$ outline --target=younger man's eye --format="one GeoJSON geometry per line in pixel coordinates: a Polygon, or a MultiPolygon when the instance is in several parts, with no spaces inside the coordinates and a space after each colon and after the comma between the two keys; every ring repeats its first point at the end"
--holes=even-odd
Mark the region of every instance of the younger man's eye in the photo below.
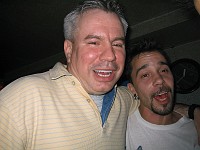
{"type": "Polygon", "coordinates": [[[168,69],[163,69],[162,72],[168,72],[168,69]]]}
{"type": "Polygon", "coordinates": [[[143,73],[142,78],[145,78],[149,76],[148,74],[144,74],[143,73]]]}

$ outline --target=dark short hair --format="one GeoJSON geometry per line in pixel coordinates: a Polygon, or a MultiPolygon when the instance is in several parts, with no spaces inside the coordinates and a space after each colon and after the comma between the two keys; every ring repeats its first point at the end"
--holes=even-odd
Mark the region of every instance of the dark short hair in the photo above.
{"type": "Polygon", "coordinates": [[[158,52],[162,55],[163,55],[166,60],[168,65],[170,65],[170,60],[168,56],[164,50],[163,49],[160,43],[157,42],[153,39],[149,39],[151,38],[142,40],[138,43],[134,45],[129,47],[127,50],[127,56],[125,70],[125,75],[128,80],[132,83],[131,72],[132,74],[133,69],[132,64],[132,60],[137,56],[142,53],[149,52],[158,52]]]}

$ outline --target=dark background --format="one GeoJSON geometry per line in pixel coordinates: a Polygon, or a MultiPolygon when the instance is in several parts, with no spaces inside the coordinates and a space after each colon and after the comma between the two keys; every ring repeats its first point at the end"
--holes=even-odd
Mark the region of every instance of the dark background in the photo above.
{"type": "MultiPolygon", "coordinates": [[[[1,40],[0,53],[0,80],[3,80],[6,84],[22,76],[47,70],[51,67],[58,61],[65,61],[63,50],[63,43],[64,39],[63,34],[63,20],[66,14],[72,10],[81,0],[0,0],[0,34],[1,40]]],[[[144,37],[152,37],[162,43],[165,49],[172,47],[171,48],[190,42],[195,41],[200,39],[200,17],[195,9],[191,0],[123,0],[118,1],[123,5],[126,16],[129,23],[129,33],[128,37],[130,42],[128,44],[134,44],[144,37]]]]}

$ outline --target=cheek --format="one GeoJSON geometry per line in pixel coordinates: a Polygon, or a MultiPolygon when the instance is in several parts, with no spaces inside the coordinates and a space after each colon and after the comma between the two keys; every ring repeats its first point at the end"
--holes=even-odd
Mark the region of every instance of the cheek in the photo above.
{"type": "Polygon", "coordinates": [[[80,61],[80,63],[89,63],[90,61],[94,61],[94,58],[95,60],[98,56],[98,52],[94,51],[87,51],[83,52],[83,51],[78,54],[79,57],[77,61],[80,61]]]}
{"type": "Polygon", "coordinates": [[[174,85],[174,79],[172,74],[168,74],[164,76],[163,76],[165,83],[169,84],[170,85],[174,85]]]}
{"type": "Polygon", "coordinates": [[[138,85],[136,88],[136,91],[138,95],[140,98],[140,99],[144,99],[148,94],[149,96],[148,92],[149,94],[149,89],[146,85],[145,87],[142,83],[142,85],[138,85]]]}
{"type": "Polygon", "coordinates": [[[120,51],[115,53],[116,59],[118,62],[121,62],[119,63],[123,65],[125,61],[126,55],[125,51],[120,51]]]}
{"type": "Polygon", "coordinates": [[[170,85],[170,87],[174,87],[174,81],[173,76],[171,76],[166,79],[166,83],[170,85]]]}
{"type": "Polygon", "coordinates": [[[143,96],[144,94],[141,93],[147,93],[149,93],[147,92],[151,90],[150,89],[154,88],[152,86],[152,82],[148,80],[135,80],[137,81],[133,84],[137,86],[135,86],[137,91],[138,92],[142,94],[143,96]]]}

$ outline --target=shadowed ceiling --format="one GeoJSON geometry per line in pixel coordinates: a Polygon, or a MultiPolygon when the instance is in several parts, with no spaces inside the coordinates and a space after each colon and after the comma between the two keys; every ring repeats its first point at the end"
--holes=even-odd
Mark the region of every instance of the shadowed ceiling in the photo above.
{"type": "MultiPolygon", "coordinates": [[[[0,5],[0,25],[1,35],[0,73],[0,77],[7,82],[9,82],[19,77],[33,73],[40,72],[46,70],[52,66],[58,61],[65,61],[63,50],[63,43],[64,39],[63,34],[63,19],[67,13],[71,11],[81,0],[5,0],[1,0],[0,5]]],[[[131,44],[135,44],[140,40],[146,37],[151,37],[158,40],[163,44],[165,48],[174,47],[190,42],[195,41],[200,39],[200,17],[189,0],[154,0],[150,1],[144,0],[118,0],[123,6],[129,25],[129,31],[128,38],[131,44]]]]}

